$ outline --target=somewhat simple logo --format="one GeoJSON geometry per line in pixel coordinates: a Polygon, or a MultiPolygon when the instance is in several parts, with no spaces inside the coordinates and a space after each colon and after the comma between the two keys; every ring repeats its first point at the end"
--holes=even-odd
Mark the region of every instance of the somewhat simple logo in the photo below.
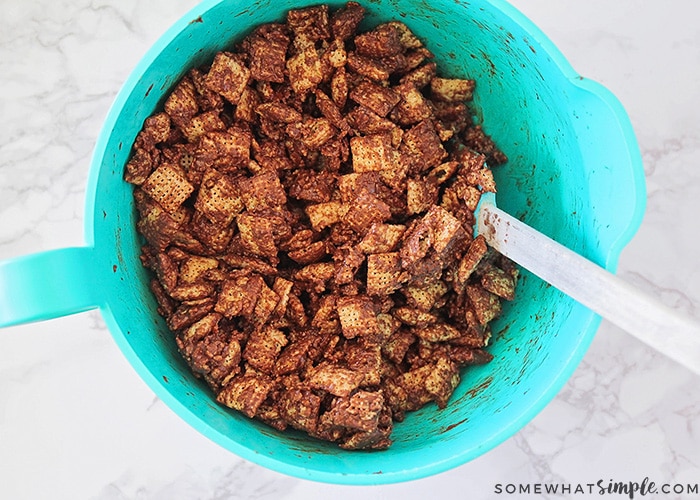
{"type": "Polygon", "coordinates": [[[518,495],[518,498],[527,495],[566,495],[570,496],[581,495],[596,495],[605,496],[610,495],[623,496],[633,500],[638,497],[661,494],[666,495],[672,494],[679,495],[693,495],[696,499],[700,491],[700,483],[664,483],[658,484],[646,477],[640,481],[617,481],[613,479],[600,479],[594,482],[578,483],[521,483],[517,484],[511,483],[498,483],[494,485],[494,494],[518,495]]]}

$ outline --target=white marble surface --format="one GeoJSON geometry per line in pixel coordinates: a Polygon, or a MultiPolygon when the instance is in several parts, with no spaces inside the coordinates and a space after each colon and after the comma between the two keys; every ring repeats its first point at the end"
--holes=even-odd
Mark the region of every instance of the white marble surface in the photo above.
{"type": "MultiPolygon", "coordinates": [[[[342,487],[292,479],[243,461],[193,431],[152,394],[121,355],[96,311],[0,331],[0,499],[211,499],[244,498],[296,499],[319,498],[420,498],[442,495],[446,498],[514,498],[518,495],[496,494],[496,484],[564,483],[573,485],[612,480],[700,484],[700,379],[605,322],[580,367],[556,399],[516,436],[477,460],[441,475],[409,483],[377,487],[342,487]]],[[[166,28],[195,4],[195,0],[3,0],[0,18],[0,259],[83,243],[84,188],[92,147],[113,97],[137,60],[166,28]]],[[[631,116],[644,157],[648,192],[648,209],[641,230],[621,256],[619,274],[674,307],[700,318],[700,244],[698,216],[700,209],[700,6],[695,0],[645,1],[516,0],[512,1],[553,39],[580,73],[603,83],[619,97],[631,116]]],[[[656,498],[698,498],[698,494],[668,494],[656,498]]],[[[532,495],[528,498],[564,498],[568,495],[532,495]]]]}

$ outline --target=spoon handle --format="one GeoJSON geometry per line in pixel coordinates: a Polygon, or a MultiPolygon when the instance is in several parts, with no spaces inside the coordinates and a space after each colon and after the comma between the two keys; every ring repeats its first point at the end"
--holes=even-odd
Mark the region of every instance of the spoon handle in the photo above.
{"type": "Polygon", "coordinates": [[[569,296],[652,347],[700,375],[700,325],[680,312],[664,305],[602,268],[497,208],[492,197],[483,197],[478,209],[477,232],[483,235],[493,248],[569,296]]]}

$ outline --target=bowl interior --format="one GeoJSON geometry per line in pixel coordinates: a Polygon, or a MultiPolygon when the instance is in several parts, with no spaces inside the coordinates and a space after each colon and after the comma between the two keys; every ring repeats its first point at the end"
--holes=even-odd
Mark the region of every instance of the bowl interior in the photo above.
{"type": "MultiPolygon", "coordinates": [[[[133,141],[145,118],[162,104],[164,96],[187,69],[210,61],[215,52],[231,45],[259,23],[281,20],[286,10],[317,2],[264,0],[204,2],[174,26],[149,52],[126,83],[110,113],[95,151],[89,191],[87,237],[99,250],[96,264],[107,299],[103,311],[114,337],[130,361],[155,392],[185,420],[218,443],[245,458],[284,473],[328,482],[370,484],[410,480],[443,471],[480,455],[520,429],[557,393],[582,357],[596,330],[599,318],[528,273],[523,271],[514,302],[508,304],[494,329],[492,364],[464,370],[463,380],[445,411],[432,405],[412,414],[394,429],[394,445],[386,452],[347,452],[295,433],[280,433],[216,404],[206,386],[193,378],[176,349],[174,340],[158,313],[147,285],[149,277],[139,263],[140,237],[136,234],[132,189],[122,178],[133,141]]],[[[505,3],[484,1],[424,0],[371,0],[363,3],[368,12],[366,27],[397,18],[407,24],[432,50],[443,75],[472,77],[478,81],[474,105],[484,127],[511,159],[505,166],[497,167],[498,205],[566,245],[613,268],[621,247],[638,223],[635,152],[625,139],[625,129],[612,109],[585,85],[578,85],[570,69],[536,28],[505,3]],[[601,164],[600,142],[617,163],[615,173],[601,164]]]]}

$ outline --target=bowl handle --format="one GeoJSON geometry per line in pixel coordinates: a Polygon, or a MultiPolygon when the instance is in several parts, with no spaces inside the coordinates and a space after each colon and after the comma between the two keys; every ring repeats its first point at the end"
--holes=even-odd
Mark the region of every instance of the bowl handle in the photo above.
{"type": "Polygon", "coordinates": [[[95,282],[93,270],[95,253],[93,247],[70,247],[32,254],[0,262],[0,327],[49,319],[84,311],[97,307],[99,303],[98,296],[99,288],[95,282]]]}

